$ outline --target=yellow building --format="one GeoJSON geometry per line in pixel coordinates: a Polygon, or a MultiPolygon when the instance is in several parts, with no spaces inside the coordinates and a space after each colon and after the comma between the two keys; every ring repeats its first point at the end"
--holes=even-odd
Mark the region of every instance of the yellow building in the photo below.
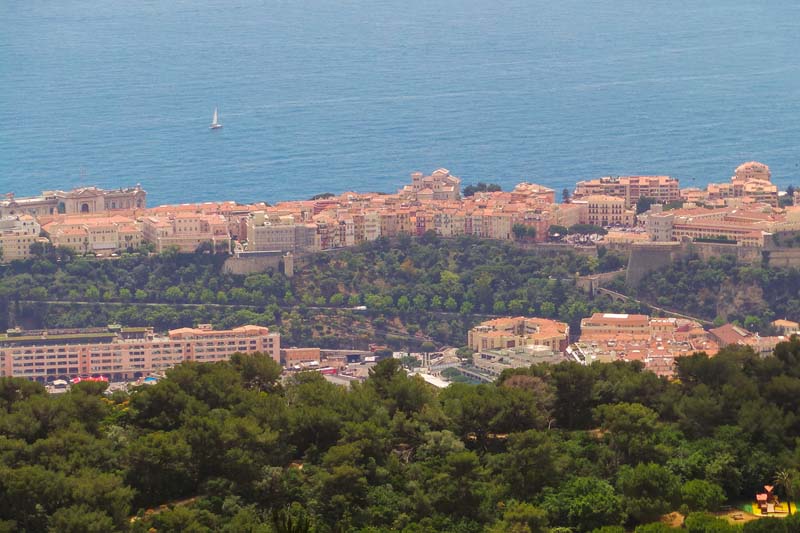
{"type": "Polygon", "coordinates": [[[581,341],[609,338],[628,338],[649,339],[651,333],[649,317],[647,315],[629,314],[601,313],[595,313],[590,317],[581,320],[581,341]]]}
{"type": "Polygon", "coordinates": [[[160,253],[171,247],[177,247],[181,252],[190,253],[195,251],[202,242],[211,242],[215,249],[222,248],[228,252],[230,248],[230,236],[227,219],[222,215],[185,212],[178,212],[173,214],[147,216],[142,218],[142,224],[143,234],[146,241],[155,245],[156,252],[160,253]]]}
{"type": "Polygon", "coordinates": [[[635,211],[626,207],[625,200],[621,198],[607,195],[589,195],[580,200],[586,204],[586,210],[581,214],[585,217],[581,220],[581,223],[590,224],[602,227],[611,226],[633,226],[635,223],[635,211]]]}
{"type": "Polygon", "coordinates": [[[732,205],[738,203],[733,199],[749,199],[755,202],[766,203],[772,206],[778,206],[778,187],[771,182],[771,173],[768,166],[762,163],[752,161],[743,164],[736,168],[735,172],[728,183],[712,183],[707,186],[704,197],[697,197],[698,200],[707,202],[724,201],[726,205],[732,205]]]}
{"type": "Polygon", "coordinates": [[[565,323],[542,318],[514,317],[506,317],[486,321],[471,329],[468,334],[468,346],[475,351],[493,350],[535,345],[549,347],[552,351],[561,352],[567,347],[569,337],[569,326],[565,323]]]}
{"type": "Polygon", "coordinates": [[[54,246],[68,247],[80,253],[98,253],[102,254],[137,248],[143,243],[143,234],[139,223],[129,217],[118,215],[76,215],[72,216],[59,216],[44,225],[42,229],[47,235],[54,246]]]}
{"type": "Polygon", "coordinates": [[[784,319],[779,319],[772,322],[771,321],[771,325],[778,330],[781,334],[785,335],[789,335],[796,334],[800,329],[800,323],[784,319]]]}
{"type": "Polygon", "coordinates": [[[31,256],[30,249],[31,245],[38,240],[41,229],[39,223],[31,215],[14,215],[0,219],[0,262],[6,262],[16,260],[24,260],[31,256]]]}

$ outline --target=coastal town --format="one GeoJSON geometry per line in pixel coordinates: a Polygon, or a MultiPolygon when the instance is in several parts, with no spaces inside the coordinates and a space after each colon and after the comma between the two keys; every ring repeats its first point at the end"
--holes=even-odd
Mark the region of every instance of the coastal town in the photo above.
{"type": "MultiPolygon", "coordinates": [[[[486,185],[462,188],[461,180],[445,169],[411,174],[411,181],[394,194],[346,192],[337,196],[326,194],[304,201],[246,204],[214,202],[146,207],[146,191],[139,185],[112,191],[89,187],[66,191],[47,191],[38,197],[18,198],[10,193],[0,204],[0,248],[4,262],[29,259],[42,247],[70,248],[74,253],[110,260],[133,251],[226,254],[234,264],[245,263],[248,273],[263,267],[263,257],[272,257],[288,277],[293,274],[295,258],[402,235],[424,236],[428,231],[445,238],[463,235],[513,242],[527,248],[594,249],[603,246],[629,253],[632,263],[638,248],[707,244],[717,246],[707,253],[761,257],[761,252],[779,237],[800,230],[800,203],[772,183],[768,166],[752,161],[737,167],[729,183],[711,184],[705,189],[680,189],[678,179],[666,176],[632,176],[608,177],[578,182],[573,192],[564,190],[558,203],[553,189],[525,182],[506,192],[486,185]]],[[[242,324],[231,330],[215,331],[209,324],[164,332],[120,326],[67,330],[10,330],[0,337],[0,370],[3,376],[19,376],[48,383],[98,375],[116,381],[139,380],[185,360],[214,361],[225,359],[233,351],[266,353],[288,370],[320,369],[337,381],[365,379],[372,364],[386,356],[412,358],[414,371],[439,387],[458,376],[473,381],[492,382],[506,369],[570,360],[583,364],[617,361],[639,361],[655,374],[672,377],[675,359],[701,351],[711,356],[727,345],[744,345],[765,356],[800,328],[796,322],[779,318],[771,325],[777,335],[763,337],[736,324],[706,325],[690,318],[597,312],[581,320],[579,335],[562,322],[538,317],[500,317],[474,326],[465,342],[470,352],[456,355],[456,348],[444,346],[426,353],[396,352],[375,346],[368,352],[282,347],[279,333],[262,326],[242,324]]],[[[589,279],[590,290],[595,290],[595,279],[589,279]]]]}
{"type": "Polygon", "coordinates": [[[681,189],[678,179],[667,176],[625,176],[601,178],[577,182],[574,192],[564,189],[558,203],[556,191],[538,184],[520,183],[512,191],[480,190],[464,197],[461,180],[442,167],[429,175],[413,172],[410,183],[393,194],[346,192],[338,195],[322,194],[310,200],[244,204],[228,201],[146,207],[146,192],[140,185],[114,190],[84,187],[68,191],[45,191],[38,197],[19,198],[10,193],[0,203],[0,246],[3,261],[29,258],[33,242],[41,242],[70,248],[82,254],[111,255],[149,245],[157,254],[172,247],[188,254],[209,243],[213,252],[241,255],[256,252],[301,254],[353,246],[383,237],[394,237],[403,234],[420,236],[431,230],[443,238],[463,235],[533,244],[553,242],[629,245],[638,242],[718,241],[752,249],[767,247],[775,234],[800,230],[800,205],[794,206],[794,192],[780,191],[772,181],[768,165],[751,161],[736,168],[730,182],[681,189]],[[570,239],[571,235],[588,233],[597,228],[603,229],[588,239],[570,239]]]}
{"type": "Polygon", "coordinates": [[[0,533],[800,533],[800,161],[796,1],[618,2],[359,2],[301,1],[101,2],[4,2],[0,60],[0,423],[0,533]]]}

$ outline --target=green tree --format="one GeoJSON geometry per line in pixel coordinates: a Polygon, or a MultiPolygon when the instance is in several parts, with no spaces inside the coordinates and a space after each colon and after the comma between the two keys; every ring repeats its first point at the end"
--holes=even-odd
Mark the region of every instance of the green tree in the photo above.
{"type": "Polygon", "coordinates": [[[142,436],[132,442],[128,448],[125,460],[127,467],[127,482],[137,490],[139,503],[144,504],[157,505],[176,498],[188,496],[194,491],[196,483],[196,473],[192,458],[192,450],[181,435],[175,432],[156,431],[142,436]]]}
{"type": "Polygon", "coordinates": [[[725,502],[725,494],[720,486],[705,480],[695,479],[684,483],[680,489],[681,497],[684,506],[690,511],[716,511],[725,502]]]}
{"type": "Polygon", "coordinates": [[[742,533],[788,533],[785,521],[781,519],[772,517],[769,517],[745,523],[742,529],[742,533]]]}
{"type": "Polygon", "coordinates": [[[528,503],[511,500],[505,507],[503,514],[502,519],[488,529],[488,533],[544,533],[547,529],[547,515],[545,511],[528,503]]]}
{"type": "Polygon", "coordinates": [[[780,469],[775,474],[774,483],[784,491],[788,504],[788,511],[791,516],[792,510],[792,500],[796,500],[798,497],[798,490],[800,482],[800,472],[793,469],[780,469]]]}
{"type": "Polygon", "coordinates": [[[92,301],[100,301],[100,293],[99,289],[95,286],[91,284],[85,291],[84,295],[87,300],[92,301]]]}
{"type": "Polygon", "coordinates": [[[61,508],[56,511],[49,520],[48,531],[52,533],[107,533],[120,530],[114,526],[112,518],[100,511],[95,510],[85,505],[80,505],[61,508]]]}
{"type": "Polygon", "coordinates": [[[250,354],[235,353],[231,355],[230,364],[241,376],[244,386],[249,389],[264,392],[273,392],[279,389],[279,381],[282,371],[281,366],[268,355],[260,352],[255,352],[250,354]]]}
{"type": "Polygon", "coordinates": [[[691,513],[685,518],[684,526],[688,533],[733,533],[740,531],[738,527],[730,524],[724,519],[717,518],[712,515],[705,513],[691,513]]]}
{"type": "Polygon", "coordinates": [[[495,455],[490,460],[500,472],[504,481],[514,496],[528,500],[535,498],[545,487],[553,484],[560,475],[558,451],[556,445],[546,432],[529,430],[519,433],[514,433],[508,436],[508,453],[495,455]]]}
{"type": "Polygon", "coordinates": [[[652,410],[640,404],[621,403],[614,405],[602,405],[595,409],[608,446],[615,452],[618,461],[622,463],[632,463],[656,459],[657,455],[656,446],[657,442],[656,437],[658,429],[658,414],[652,410]]]}
{"type": "Polygon", "coordinates": [[[620,469],[618,480],[618,487],[624,498],[626,512],[633,521],[641,524],[657,520],[660,516],[674,509],[679,501],[679,479],[665,467],[651,463],[647,464],[641,463],[634,467],[624,466],[620,469]]]}
{"type": "Polygon", "coordinates": [[[622,499],[615,492],[612,486],[606,482],[596,478],[586,477],[577,477],[561,486],[558,491],[552,491],[545,494],[543,506],[547,511],[551,523],[567,525],[580,532],[588,532],[606,525],[621,525],[625,517],[622,499]]]}
{"type": "Polygon", "coordinates": [[[658,203],[656,199],[648,197],[641,197],[637,200],[636,207],[636,215],[642,214],[649,210],[652,205],[658,203]]]}
{"type": "Polygon", "coordinates": [[[654,523],[646,524],[637,526],[634,533],[674,533],[674,528],[663,523],[656,522],[654,523]]]}

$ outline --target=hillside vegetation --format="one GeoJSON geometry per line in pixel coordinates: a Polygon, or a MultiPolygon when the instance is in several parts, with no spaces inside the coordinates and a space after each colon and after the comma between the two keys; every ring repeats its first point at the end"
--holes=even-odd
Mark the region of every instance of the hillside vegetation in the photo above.
{"type": "Polygon", "coordinates": [[[728,256],[704,261],[695,257],[673,263],[668,267],[650,273],[642,280],[637,289],[638,296],[651,303],[719,323],[736,321],[753,330],[767,332],[770,321],[780,318],[789,318],[793,320],[800,318],[800,270],[793,268],[777,268],[737,264],[734,258],[728,256]]]}
{"type": "MultiPolygon", "coordinates": [[[[156,385],[143,387],[130,394],[102,395],[104,384],[83,382],[64,395],[48,396],[40,385],[17,379],[0,379],[0,531],[103,532],[345,532],[566,532],[663,531],[661,525],[648,525],[674,509],[688,513],[689,532],[741,530],[704,514],[727,502],[751,501],[755,492],[778,477],[778,493],[784,497],[800,487],[800,340],[779,345],[773,358],[760,359],[746,349],[726,349],[711,360],[702,354],[678,360],[678,381],[670,383],[630,363],[540,366],[505,373],[495,385],[455,385],[437,392],[418,378],[408,377],[395,359],[379,362],[366,382],[347,389],[332,385],[315,373],[299,373],[281,384],[277,365],[264,356],[234,356],[229,363],[179,365],[156,385]],[[179,500],[182,505],[159,507],[179,500]]],[[[798,519],[748,523],[743,531],[798,531],[798,519]]]]}
{"type": "Polygon", "coordinates": [[[158,330],[209,323],[221,328],[250,323],[280,326],[286,344],[349,347],[367,342],[392,342],[394,329],[396,342],[412,342],[417,331],[442,343],[463,345],[467,329],[486,315],[523,314],[568,320],[577,331],[580,319],[594,310],[621,311],[627,308],[607,300],[594,301],[574,288],[574,275],[617,269],[622,261],[617,255],[603,253],[600,259],[565,253],[550,257],[519,249],[510,244],[465,238],[443,240],[428,234],[420,238],[381,239],[364,246],[313,256],[310,264],[291,279],[274,272],[237,276],[222,273],[223,256],[167,253],[149,257],[134,254],[109,261],[54,253],[0,268],[0,303],[10,311],[0,316],[0,327],[87,327],[118,323],[128,326],[153,326],[158,330]],[[345,313],[349,319],[326,319],[317,307],[345,313]],[[367,306],[366,313],[352,313],[353,307],[367,306]]]}

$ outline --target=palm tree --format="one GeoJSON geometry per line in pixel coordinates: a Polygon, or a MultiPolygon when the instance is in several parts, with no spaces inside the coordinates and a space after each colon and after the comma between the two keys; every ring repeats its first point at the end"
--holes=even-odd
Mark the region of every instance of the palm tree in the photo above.
{"type": "Polygon", "coordinates": [[[785,493],[786,493],[788,506],[789,515],[791,515],[791,500],[795,495],[795,479],[798,473],[796,470],[789,470],[783,469],[776,472],[774,480],[774,484],[783,488],[785,493]]]}

